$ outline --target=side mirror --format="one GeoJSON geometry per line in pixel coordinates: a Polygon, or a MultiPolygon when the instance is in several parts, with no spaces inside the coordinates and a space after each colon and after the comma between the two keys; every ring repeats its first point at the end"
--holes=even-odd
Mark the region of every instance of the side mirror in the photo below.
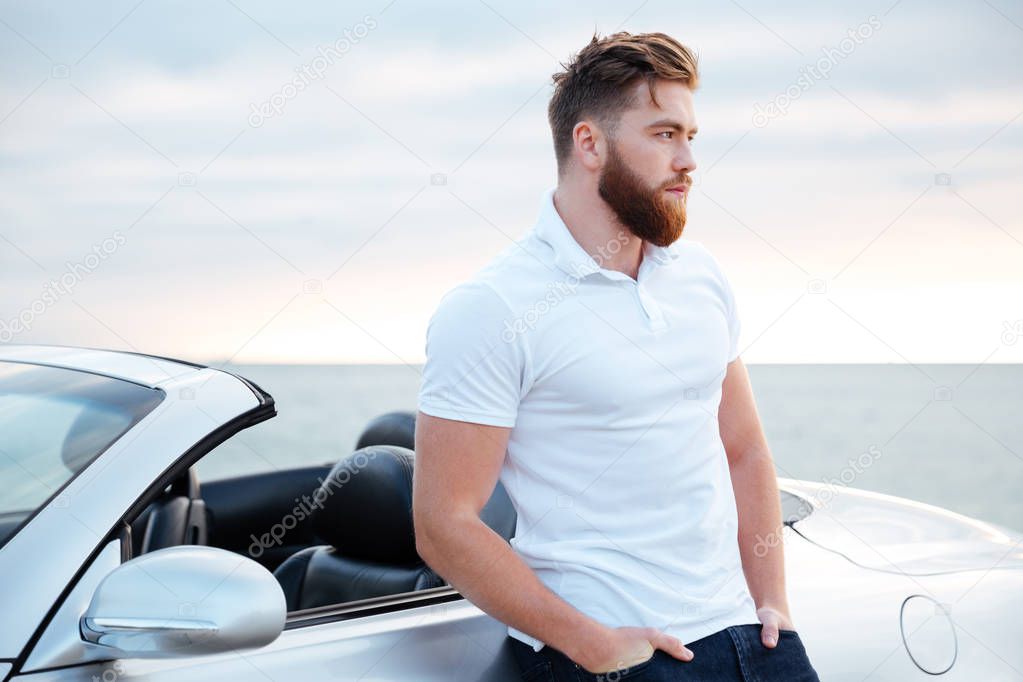
{"type": "Polygon", "coordinates": [[[239,554],[211,547],[184,545],[157,550],[132,559],[117,567],[100,582],[85,613],[79,621],[82,640],[111,649],[113,658],[165,658],[225,652],[238,649],[261,647],[275,640],[283,630],[287,611],[285,596],[276,578],[260,564],[239,554]]]}

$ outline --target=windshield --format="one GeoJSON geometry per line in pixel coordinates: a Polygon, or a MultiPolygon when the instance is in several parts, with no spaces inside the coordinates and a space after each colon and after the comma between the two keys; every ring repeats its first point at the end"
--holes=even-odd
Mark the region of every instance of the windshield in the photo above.
{"type": "Polygon", "coordinates": [[[0,484],[4,493],[0,496],[0,547],[9,539],[70,480],[123,434],[154,409],[163,398],[163,392],[126,381],[68,369],[0,361],[0,484]]]}

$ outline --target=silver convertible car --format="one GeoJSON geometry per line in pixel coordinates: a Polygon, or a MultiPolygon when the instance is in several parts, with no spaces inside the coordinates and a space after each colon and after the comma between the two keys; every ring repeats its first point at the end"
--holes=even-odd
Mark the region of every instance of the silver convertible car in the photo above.
{"type": "MultiPolygon", "coordinates": [[[[338,462],[199,482],[195,464],[228,438],[276,415],[272,396],[250,381],[218,369],[140,354],[74,348],[0,345],[0,679],[37,682],[53,680],[378,680],[518,680],[519,674],[506,641],[506,626],[477,609],[424,563],[416,553],[411,514],[414,414],[390,412],[369,423],[356,449],[338,462]]],[[[1023,536],[1012,530],[916,502],[850,488],[780,478],[786,569],[792,618],[823,681],[1023,680],[1023,536]]],[[[482,514],[488,525],[514,545],[517,528],[514,509],[499,483],[482,514]]]]}

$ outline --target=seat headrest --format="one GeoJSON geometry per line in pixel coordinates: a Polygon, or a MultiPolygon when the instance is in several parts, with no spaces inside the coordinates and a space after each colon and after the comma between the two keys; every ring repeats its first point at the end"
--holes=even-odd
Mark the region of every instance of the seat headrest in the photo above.
{"type": "Polygon", "coordinates": [[[356,444],[356,449],[362,448],[373,445],[396,445],[414,451],[415,423],[415,414],[407,411],[396,411],[380,415],[369,422],[361,434],[356,444]]]}
{"type": "Polygon", "coordinates": [[[64,439],[61,454],[63,462],[70,472],[77,473],[83,468],[99,453],[105,450],[130,424],[130,418],[116,412],[100,409],[86,408],[81,411],[72,423],[64,439]]]}
{"type": "Polygon", "coordinates": [[[391,564],[413,564],[421,561],[416,551],[412,511],[412,483],[414,454],[411,449],[393,445],[375,445],[358,449],[337,463],[312,496],[315,509],[311,519],[315,532],[345,557],[391,564]]]}

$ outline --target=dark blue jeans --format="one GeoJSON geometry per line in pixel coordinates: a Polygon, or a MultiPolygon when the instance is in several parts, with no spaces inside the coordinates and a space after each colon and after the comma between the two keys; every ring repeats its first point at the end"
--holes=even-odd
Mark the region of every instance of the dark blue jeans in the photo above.
{"type": "Polygon", "coordinates": [[[690,662],[682,661],[657,648],[652,657],[629,668],[598,674],[588,672],[557,649],[547,646],[536,652],[529,645],[510,637],[512,649],[521,671],[523,680],[549,682],[612,682],[640,680],[653,682],[700,681],[729,682],[819,682],[819,677],[810,662],[798,632],[794,630],[779,630],[779,641],[774,648],[768,648],[760,640],[762,624],[743,624],[731,626],[687,644],[695,656],[690,662]]]}

